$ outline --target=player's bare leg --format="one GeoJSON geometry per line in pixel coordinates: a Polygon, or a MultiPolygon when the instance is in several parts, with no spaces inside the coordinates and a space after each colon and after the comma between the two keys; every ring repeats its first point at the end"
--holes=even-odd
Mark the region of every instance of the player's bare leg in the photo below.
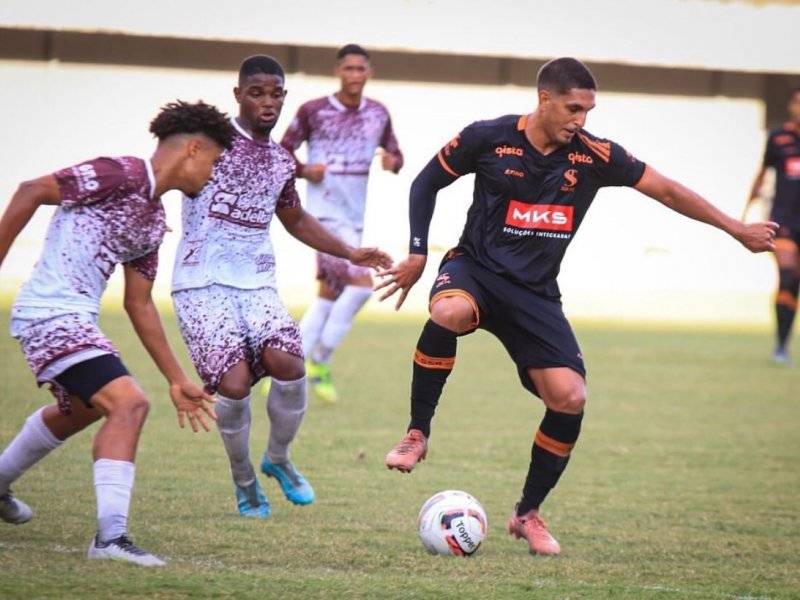
{"type": "Polygon", "coordinates": [[[307,408],[307,390],[304,364],[301,358],[292,354],[272,348],[265,348],[262,353],[262,364],[267,372],[272,376],[272,383],[267,399],[266,408],[270,423],[270,431],[267,447],[263,456],[261,466],[262,472],[269,477],[274,477],[279,483],[287,499],[296,505],[306,505],[312,503],[315,498],[314,490],[302,474],[298,471],[290,460],[289,447],[298,432],[307,408]]]}
{"type": "Polygon", "coordinates": [[[271,515],[271,507],[259,483],[249,455],[249,442],[251,423],[250,391],[253,375],[246,361],[240,361],[232,366],[222,377],[218,386],[216,408],[218,429],[230,462],[231,473],[235,486],[238,512],[241,516],[265,519],[271,515]]]}
{"type": "Polygon", "coordinates": [[[777,328],[777,343],[771,359],[778,364],[790,364],[790,357],[787,346],[798,304],[798,291],[800,287],[800,253],[797,246],[793,240],[779,237],[775,242],[775,255],[778,268],[779,283],[775,301],[777,328]]]}
{"type": "Polygon", "coordinates": [[[528,375],[546,406],[547,410],[534,439],[531,461],[521,500],[515,509],[507,525],[508,533],[518,538],[524,538],[528,543],[529,551],[534,554],[560,554],[560,545],[550,533],[546,524],[539,515],[539,507],[551,489],[556,485],[568,462],[570,454],[579,434],[586,396],[585,381],[581,375],[566,366],[556,368],[528,369],[528,375]]]}
{"type": "Polygon", "coordinates": [[[472,304],[463,296],[455,294],[438,298],[431,306],[431,317],[424,327],[414,357],[411,406],[411,419],[406,436],[386,455],[385,462],[387,468],[407,473],[411,472],[417,463],[425,459],[427,453],[430,424],[447,378],[454,365],[456,349],[456,336],[475,328],[477,317],[472,304]]]}
{"type": "Polygon", "coordinates": [[[89,548],[88,559],[107,559],[131,562],[144,566],[164,566],[163,561],[139,548],[128,538],[127,523],[135,472],[134,462],[140,434],[149,411],[149,402],[131,376],[123,376],[110,381],[91,397],[91,403],[95,410],[105,416],[105,421],[96,434],[93,446],[94,463],[93,467],[98,516],[98,531],[89,548]]]}

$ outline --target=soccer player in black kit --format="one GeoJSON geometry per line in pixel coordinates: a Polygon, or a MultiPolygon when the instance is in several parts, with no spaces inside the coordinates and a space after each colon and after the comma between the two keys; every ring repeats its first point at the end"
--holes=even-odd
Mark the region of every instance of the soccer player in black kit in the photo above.
{"type": "Polygon", "coordinates": [[[767,168],[775,168],[776,182],[770,218],[780,225],[775,242],[775,253],[779,274],[779,285],[775,300],[777,328],[777,344],[772,356],[774,362],[781,364],[791,363],[787,344],[797,308],[800,285],[800,86],[791,92],[787,108],[790,119],[780,127],[770,131],[761,168],[755,178],[747,205],[756,198],[762,185],[767,168]]]}
{"type": "Polygon", "coordinates": [[[520,500],[508,523],[508,533],[527,541],[531,554],[559,554],[560,547],[539,515],[539,507],[564,470],[579,434],[586,395],[584,364],[577,341],[563,313],[556,279],[562,258],[599,188],[606,186],[630,186],[689,217],[720,228],[754,252],[772,250],[777,223],[746,224],[727,216],[694,192],[645,165],[614,142],[596,137],[583,129],[589,111],[594,107],[596,84],[587,67],[573,58],[559,58],[544,65],[537,76],[539,107],[531,114],[506,116],[469,125],[434,157],[415,179],[410,192],[410,256],[383,274],[384,299],[399,291],[398,309],[423,271],[426,263],[428,229],[438,191],[467,173],[475,173],[474,196],[459,245],[446,254],[431,292],[430,313],[414,354],[411,393],[411,419],[406,436],[386,455],[386,466],[408,473],[426,456],[432,418],[441,392],[455,361],[457,338],[481,327],[498,337],[515,363],[523,386],[543,400],[546,411],[534,438],[530,465],[520,500]]]}

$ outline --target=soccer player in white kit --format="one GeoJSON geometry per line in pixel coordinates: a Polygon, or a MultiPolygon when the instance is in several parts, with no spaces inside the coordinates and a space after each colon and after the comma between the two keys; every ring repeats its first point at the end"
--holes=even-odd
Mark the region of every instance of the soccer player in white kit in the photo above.
{"type": "Polygon", "coordinates": [[[125,280],[124,306],[138,335],[165,378],[182,427],[187,416],[194,431],[198,431],[198,423],[208,430],[203,413],[213,418],[213,411],[204,402],[214,400],[188,379],[168,345],[151,292],[158,261],[158,249],[167,228],[160,195],[173,188],[195,195],[206,183],[223,148],[231,145],[233,130],[227,117],[208,104],[169,103],[151,123],[150,130],[160,141],[150,160],[131,156],[96,158],[19,185],[0,221],[0,265],[14,240],[41,204],[58,205],[50,223],[42,255],[12,307],[11,333],[19,342],[39,385],[48,384],[57,402],[35,411],[0,456],[0,520],[20,525],[34,516],[30,508],[12,494],[8,486],[66,439],[104,417],[93,444],[93,468],[98,527],[87,558],[123,560],[146,566],[161,566],[165,562],[133,545],[126,530],[133,485],[136,448],[149,406],[146,398],[119,358],[119,353],[98,327],[100,300],[116,264],[123,264],[125,280]]]}
{"type": "MultiPolygon", "coordinates": [[[[359,245],[362,237],[369,169],[377,148],[383,148],[381,160],[383,169],[397,173],[403,165],[403,157],[393,130],[388,111],[381,103],[363,96],[363,89],[371,73],[369,54],[360,46],[350,43],[338,50],[335,72],[342,82],[339,91],[331,95],[309,101],[302,105],[280,143],[293,153],[306,141],[308,148],[307,164],[297,161],[297,175],[308,180],[306,209],[328,228],[350,244],[359,245]]],[[[368,270],[344,259],[320,252],[317,256],[317,277],[320,281],[318,296],[303,316],[300,325],[309,378],[318,397],[324,401],[335,402],[338,396],[331,377],[330,361],[335,348],[342,342],[355,316],[371,295],[373,282],[368,270]]]]}
{"type": "Polygon", "coordinates": [[[275,214],[289,233],[307,245],[368,268],[391,263],[389,256],[374,248],[354,248],[337,238],[301,207],[295,187],[295,164],[292,156],[269,136],[279,117],[286,94],[283,68],[271,56],[255,55],[243,61],[234,93],[240,108],[238,117],[231,120],[237,132],[231,150],[222,155],[209,182],[196,202],[186,198],[183,205],[183,231],[173,275],[173,301],[181,330],[193,362],[209,393],[217,392],[217,424],[229,459],[240,515],[267,519],[272,511],[249,458],[250,388],[266,374],[273,378],[265,407],[270,421],[269,439],[260,466],[263,473],[278,480],[288,500],[299,505],[311,504],[315,496],[311,486],[289,460],[289,446],[298,430],[306,409],[306,387],[302,345],[298,327],[283,305],[276,290],[275,259],[268,229],[275,214]]]}

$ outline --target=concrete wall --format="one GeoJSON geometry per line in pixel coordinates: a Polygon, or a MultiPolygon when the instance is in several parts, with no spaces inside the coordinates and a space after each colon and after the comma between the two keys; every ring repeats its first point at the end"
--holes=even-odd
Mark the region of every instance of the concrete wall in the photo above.
{"type": "MultiPolygon", "coordinates": [[[[723,234],[676,216],[654,202],[628,189],[602,190],[564,264],[562,283],[568,312],[574,316],[667,319],[768,320],[768,294],[775,277],[769,257],[749,255],[723,234]]],[[[53,61],[0,60],[0,127],[5,143],[0,146],[0,206],[5,204],[19,181],[98,154],[149,154],[152,148],[146,125],[160,105],[174,98],[203,99],[235,112],[232,92],[234,72],[53,61]]],[[[685,71],[680,74],[598,65],[595,69],[603,87],[587,129],[616,140],[658,169],[692,186],[732,214],[739,214],[764,141],[765,108],[760,98],[764,83],[762,76],[685,71]]],[[[382,245],[398,257],[405,253],[407,229],[407,192],[412,177],[448,138],[472,120],[534,109],[535,96],[528,82],[534,65],[514,61],[504,64],[507,84],[465,82],[475,63],[451,63],[452,82],[403,81],[408,66],[377,57],[375,61],[378,74],[393,73],[392,79],[378,77],[368,85],[368,94],[389,105],[408,164],[398,177],[373,169],[365,241],[382,245]]],[[[278,223],[276,230],[279,276],[283,297],[292,304],[305,304],[314,291],[312,253],[287,236],[278,223]]],[[[288,76],[290,95],[276,134],[281,135],[300,102],[336,90],[336,80],[316,73],[328,70],[330,54],[308,48],[293,59],[315,74],[296,72],[288,76]]],[[[471,195],[471,178],[464,178],[441,193],[432,230],[432,243],[443,249],[456,242],[471,195]]],[[[20,237],[3,268],[0,290],[14,290],[37,257],[48,216],[44,208],[20,237]]],[[[165,296],[180,222],[176,196],[164,197],[173,229],[164,246],[157,291],[165,296]]],[[[410,308],[422,310],[438,256],[433,254],[427,274],[410,298],[410,308]]]]}

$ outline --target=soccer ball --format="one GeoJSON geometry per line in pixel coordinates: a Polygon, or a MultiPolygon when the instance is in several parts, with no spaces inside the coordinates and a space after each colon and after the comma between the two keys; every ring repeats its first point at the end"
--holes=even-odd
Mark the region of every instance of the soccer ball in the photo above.
{"type": "Polygon", "coordinates": [[[488,522],[485,511],[479,502],[465,491],[447,490],[435,494],[424,503],[418,515],[418,533],[425,548],[432,554],[460,556],[470,556],[476,552],[487,534],[488,522]]]}

